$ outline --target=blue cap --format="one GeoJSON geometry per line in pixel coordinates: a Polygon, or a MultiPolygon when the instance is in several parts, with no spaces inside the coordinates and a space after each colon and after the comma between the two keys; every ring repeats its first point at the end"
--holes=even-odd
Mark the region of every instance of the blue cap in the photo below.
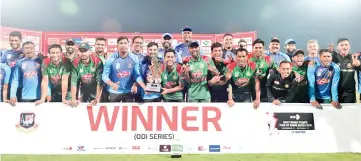
{"type": "Polygon", "coordinates": [[[293,39],[288,39],[285,41],[285,45],[290,44],[296,44],[296,41],[293,39]]]}
{"type": "Polygon", "coordinates": [[[161,38],[170,37],[170,39],[173,39],[172,35],[169,33],[165,33],[161,36],[163,37],[161,38]]]}
{"type": "Polygon", "coordinates": [[[190,26],[186,26],[182,28],[182,31],[188,31],[192,32],[192,28],[190,26]]]}

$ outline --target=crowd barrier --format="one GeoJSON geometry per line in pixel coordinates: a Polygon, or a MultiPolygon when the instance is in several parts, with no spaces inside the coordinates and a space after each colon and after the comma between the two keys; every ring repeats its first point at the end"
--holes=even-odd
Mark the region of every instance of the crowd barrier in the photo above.
{"type": "Polygon", "coordinates": [[[115,103],[108,103],[95,106],[84,104],[74,108],[58,103],[46,103],[36,106],[32,103],[19,103],[14,108],[8,104],[0,103],[0,154],[165,154],[177,152],[188,154],[213,154],[236,153],[319,153],[342,152],[361,152],[361,104],[343,104],[343,109],[336,109],[328,105],[323,105],[323,110],[316,109],[307,104],[284,104],[277,106],[268,103],[264,103],[256,110],[252,108],[252,104],[246,103],[240,103],[231,108],[223,103],[153,103],[149,104],[115,103]]]}

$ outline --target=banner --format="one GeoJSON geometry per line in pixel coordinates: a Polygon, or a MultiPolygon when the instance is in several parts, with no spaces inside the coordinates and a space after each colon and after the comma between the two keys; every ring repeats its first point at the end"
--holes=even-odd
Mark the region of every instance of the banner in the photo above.
{"type": "Polygon", "coordinates": [[[37,53],[42,51],[42,32],[40,31],[34,31],[16,28],[0,26],[0,37],[1,35],[0,44],[0,50],[10,49],[11,47],[9,41],[9,34],[13,31],[19,31],[22,35],[22,42],[31,41],[35,44],[35,52],[37,53]]]}
{"type": "Polygon", "coordinates": [[[345,104],[341,110],[325,105],[323,110],[318,110],[308,105],[298,104],[283,104],[277,107],[267,103],[261,104],[260,108],[256,110],[252,108],[252,104],[240,103],[231,108],[221,103],[163,103],[141,104],[111,103],[98,106],[89,106],[85,104],[73,109],[60,103],[45,103],[37,107],[32,103],[18,103],[16,107],[1,103],[0,118],[1,135],[0,140],[0,153],[5,154],[167,154],[173,152],[178,152],[187,154],[253,153],[316,153],[339,152],[361,152],[361,104],[345,104]]]}

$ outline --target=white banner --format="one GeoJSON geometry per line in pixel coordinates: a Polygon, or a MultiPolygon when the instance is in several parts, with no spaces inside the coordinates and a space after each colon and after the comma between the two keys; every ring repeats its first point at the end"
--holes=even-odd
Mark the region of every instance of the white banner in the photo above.
{"type": "Polygon", "coordinates": [[[210,153],[214,154],[227,153],[316,153],[339,152],[361,152],[361,104],[343,104],[343,108],[339,110],[327,105],[323,105],[324,110],[318,110],[307,104],[283,104],[277,107],[267,103],[261,104],[260,108],[256,110],[252,108],[252,104],[238,104],[230,109],[226,104],[218,103],[159,103],[143,104],[111,103],[98,106],[88,106],[84,104],[76,108],[72,108],[59,103],[45,103],[37,107],[32,103],[18,103],[15,108],[7,104],[0,103],[0,154],[166,154],[172,152],[199,154],[210,153]]]}

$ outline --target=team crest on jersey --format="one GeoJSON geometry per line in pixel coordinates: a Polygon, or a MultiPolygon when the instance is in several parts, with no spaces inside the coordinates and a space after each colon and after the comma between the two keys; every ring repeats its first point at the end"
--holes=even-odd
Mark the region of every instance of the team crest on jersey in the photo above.
{"type": "Polygon", "coordinates": [[[279,85],[281,83],[278,81],[274,81],[274,85],[275,84],[279,85]]]}
{"type": "Polygon", "coordinates": [[[37,64],[35,65],[37,69],[40,68],[40,64],[39,63],[35,63],[37,64]]]}
{"type": "Polygon", "coordinates": [[[12,57],[12,55],[8,54],[7,57],[7,59],[11,59],[12,57]]]}
{"type": "Polygon", "coordinates": [[[248,72],[247,71],[246,76],[251,76],[251,74],[252,73],[248,72]]]}
{"type": "Polygon", "coordinates": [[[83,73],[83,69],[81,68],[79,71],[79,73],[83,73]]]}
{"type": "Polygon", "coordinates": [[[91,72],[95,72],[95,68],[93,66],[91,69],[91,72]]]}
{"type": "Polygon", "coordinates": [[[61,77],[59,74],[55,75],[50,77],[50,82],[54,85],[56,85],[60,83],[61,77]]]}
{"type": "Polygon", "coordinates": [[[91,83],[92,77],[93,79],[93,74],[84,74],[86,75],[82,75],[81,78],[83,83],[91,83]]]}
{"type": "Polygon", "coordinates": [[[20,57],[24,57],[24,54],[23,53],[18,56],[20,57]]]}
{"type": "Polygon", "coordinates": [[[289,88],[289,85],[287,84],[285,84],[285,88],[289,88]]]}
{"type": "Polygon", "coordinates": [[[122,71],[124,72],[119,72],[117,73],[117,77],[120,78],[126,77],[130,75],[130,72],[126,71],[122,71]]]}
{"type": "Polygon", "coordinates": [[[202,77],[203,73],[200,71],[195,71],[197,72],[192,73],[193,78],[198,78],[202,77]]]}
{"type": "Polygon", "coordinates": [[[317,76],[321,76],[322,75],[322,71],[318,70],[320,71],[317,71],[317,76]]]}
{"type": "Polygon", "coordinates": [[[18,124],[15,125],[18,130],[25,132],[31,132],[38,128],[38,126],[40,125],[36,124],[35,119],[35,113],[21,113],[20,115],[20,119],[18,124]]]}
{"type": "Polygon", "coordinates": [[[3,74],[0,73],[0,79],[3,79],[3,74]]]}
{"type": "Polygon", "coordinates": [[[351,67],[352,69],[352,64],[351,63],[347,63],[346,68],[350,69],[351,67]]]}
{"type": "Polygon", "coordinates": [[[259,67],[260,68],[264,68],[265,64],[264,66],[264,63],[261,63],[259,67]]]}
{"type": "Polygon", "coordinates": [[[132,68],[133,67],[131,63],[129,63],[128,66],[128,68],[132,68]]]}
{"type": "Polygon", "coordinates": [[[238,77],[239,75],[239,73],[237,71],[235,74],[235,77],[238,77]]]}
{"type": "Polygon", "coordinates": [[[116,69],[119,70],[120,68],[120,64],[116,64],[116,69]]]}
{"type": "Polygon", "coordinates": [[[175,75],[173,75],[172,79],[175,80],[177,79],[177,76],[175,75]]]}

